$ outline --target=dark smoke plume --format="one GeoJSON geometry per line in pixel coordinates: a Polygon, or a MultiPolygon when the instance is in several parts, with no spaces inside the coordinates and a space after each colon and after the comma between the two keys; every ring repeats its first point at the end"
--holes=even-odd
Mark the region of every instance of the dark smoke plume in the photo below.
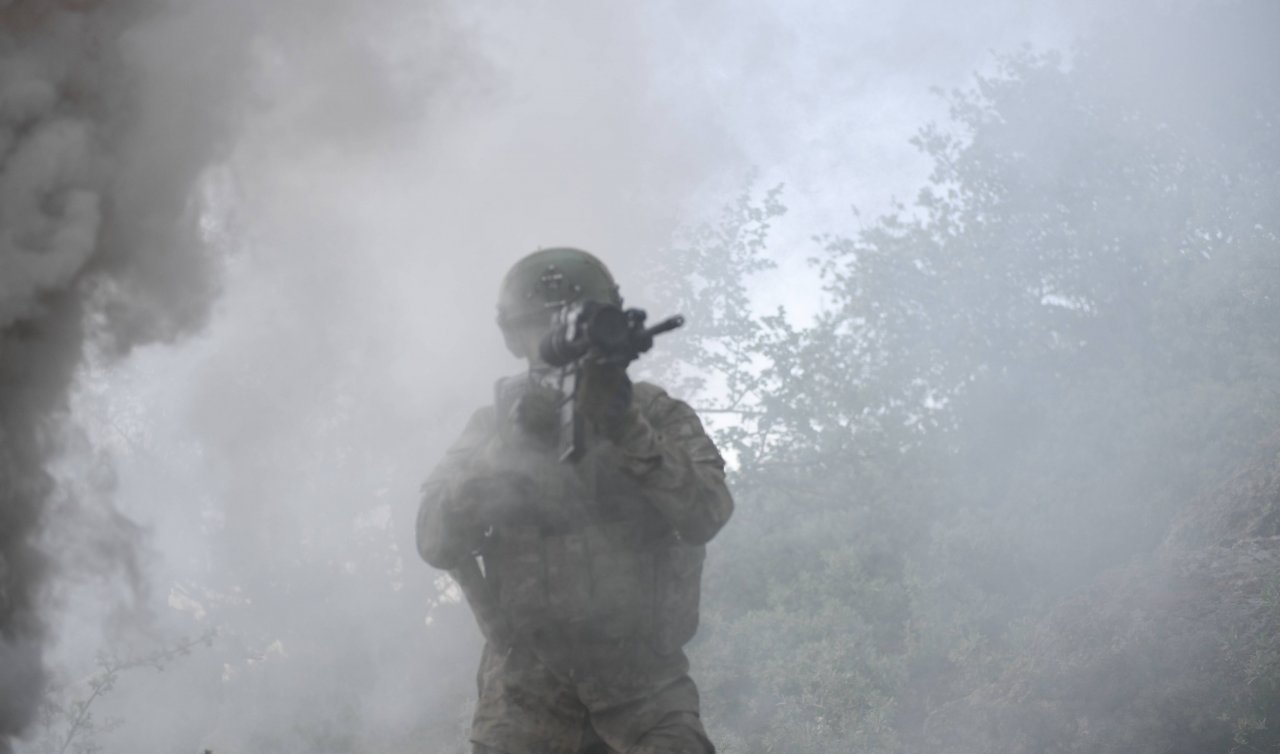
{"type": "MultiPolygon", "coordinates": [[[[0,753],[33,721],[46,679],[41,659],[46,627],[41,617],[42,593],[57,571],[58,554],[41,551],[41,533],[56,485],[46,468],[57,447],[57,425],[64,419],[68,388],[89,347],[110,355],[121,355],[140,343],[170,339],[201,324],[216,282],[212,261],[196,237],[198,210],[189,197],[214,153],[224,117],[217,111],[230,70],[191,53],[180,66],[155,67],[153,38],[167,25],[192,23],[197,8],[130,0],[112,2],[0,0],[0,753]]],[[[111,559],[122,553],[103,545],[97,557],[111,559]]]]}

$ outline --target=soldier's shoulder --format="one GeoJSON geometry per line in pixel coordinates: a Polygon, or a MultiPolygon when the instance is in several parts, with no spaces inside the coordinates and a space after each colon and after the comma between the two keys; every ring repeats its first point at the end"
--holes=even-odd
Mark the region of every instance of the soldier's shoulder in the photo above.
{"type": "Polygon", "coordinates": [[[463,448],[477,445],[482,443],[497,430],[496,409],[491,405],[485,405],[474,410],[467,421],[454,447],[463,448]]]}
{"type": "Polygon", "coordinates": [[[669,394],[664,388],[651,382],[639,381],[633,385],[633,399],[638,407],[645,416],[654,419],[681,417],[695,415],[694,410],[684,401],[669,394]]]}
{"type": "Polygon", "coordinates": [[[484,405],[475,409],[472,413],[467,424],[468,428],[475,427],[482,428],[488,428],[493,426],[496,421],[496,408],[492,405],[484,405]]]}
{"type": "Polygon", "coordinates": [[[633,384],[633,398],[640,407],[646,407],[656,402],[662,402],[676,400],[670,396],[664,388],[654,383],[646,381],[638,381],[633,384]]]}

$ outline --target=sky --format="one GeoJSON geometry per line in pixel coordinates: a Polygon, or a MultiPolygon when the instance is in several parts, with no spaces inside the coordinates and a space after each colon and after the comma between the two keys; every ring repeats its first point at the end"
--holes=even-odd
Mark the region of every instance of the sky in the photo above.
{"type": "MultiPolygon", "coordinates": [[[[780,268],[756,282],[756,305],[810,316],[821,298],[805,259],[817,250],[811,235],[856,229],[853,207],[871,217],[915,196],[930,167],[908,141],[918,128],[947,114],[937,90],[966,86],[1000,54],[1023,46],[1062,48],[1095,18],[1090,4],[1048,2],[735,2],[607,4],[582,1],[468,3],[172,0],[120,17],[91,3],[35,49],[13,44],[5,52],[52,81],[79,69],[67,50],[85,38],[104,39],[119,77],[78,75],[103,96],[97,141],[71,140],[109,207],[147,228],[160,206],[184,212],[194,232],[181,240],[207,268],[189,290],[161,282],[137,290],[177,292],[140,300],[129,286],[152,262],[130,262],[131,275],[95,295],[131,300],[146,323],[200,301],[209,314],[194,325],[122,340],[118,307],[88,305],[89,328],[51,464],[59,513],[41,534],[58,566],[45,582],[46,663],[68,694],[85,687],[104,648],[132,657],[223,625],[219,647],[174,662],[186,670],[126,677],[102,705],[123,724],[100,738],[106,751],[136,750],[142,740],[181,749],[243,747],[270,728],[261,699],[294,696],[340,665],[304,665],[328,642],[339,658],[371,643],[413,647],[420,676],[436,673],[428,662],[460,657],[439,683],[464,676],[478,645],[467,622],[430,626],[437,579],[411,550],[417,485],[498,375],[518,369],[492,324],[498,279],[514,260],[540,246],[572,244],[600,253],[625,286],[679,228],[705,220],[738,193],[783,184],[788,211],[769,248],[780,268]],[[286,604],[276,577],[328,573],[286,604]],[[136,712],[161,697],[181,712],[143,725],[136,712]],[[399,601],[399,612],[369,615],[399,601]]],[[[448,708],[453,691],[423,700],[422,681],[407,673],[369,681],[359,718],[371,730],[405,725],[433,702],[448,708]]],[[[114,256],[70,249],[78,264],[112,266],[114,256]]],[[[18,313],[35,306],[22,289],[0,300],[18,313]]],[[[39,285],[74,290],[71,272],[39,285]]],[[[20,87],[4,80],[8,119],[20,87]]],[[[16,748],[39,752],[38,735],[16,748]]]]}

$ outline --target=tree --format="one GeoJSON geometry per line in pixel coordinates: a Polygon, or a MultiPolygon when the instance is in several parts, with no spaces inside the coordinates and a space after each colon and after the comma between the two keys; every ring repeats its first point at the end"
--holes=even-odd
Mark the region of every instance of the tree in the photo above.
{"type": "MultiPolygon", "coordinates": [[[[821,259],[830,303],[812,326],[796,327],[781,312],[743,323],[745,281],[762,269],[769,220],[781,211],[779,194],[738,201],[719,224],[694,232],[662,286],[692,318],[710,323],[686,351],[687,371],[723,375],[710,392],[737,413],[718,435],[737,460],[738,520],[723,533],[708,573],[705,643],[698,644],[711,723],[728,751],[898,751],[922,749],[927,718],[1002,676],[1031,646],[1037,620],[1102,574],[1155,553],[1188,504],[1202,497],[1280,423],[1280,264],[1280,106],[1275,79],[1280,59],[1261,29],[1276,28],[1277,11],[1261,2],[1231,2],[1121,20],[1082,44],[1069,65],[1056,55],[1023,51],[1001,58],[998,72],[951,96],[951,123],[926,127],[915,140],[936,166],[918,200],[850,235],[827,237],[821,259]]],[[[1243,720],[1258,701],[1240,688],[1220,689],[1243,720]]]]}

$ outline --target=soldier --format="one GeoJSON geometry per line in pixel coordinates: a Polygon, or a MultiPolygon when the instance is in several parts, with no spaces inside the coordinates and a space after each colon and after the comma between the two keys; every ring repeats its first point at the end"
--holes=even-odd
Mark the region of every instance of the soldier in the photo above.
{"type": "Polygon", "coordinates": [[[498,381],[494,405],[480,408],[424,485],[416,532],[420,555],[431,565],[448,571],[462,588],[486,639],[478,675],[479,698],[470,735],[476,754],[714,754],[700,720],[698,695],[683,648],[697,630],[701,572],[706,544],[729,519],[734,504],[725,484],[724,461],[691,408],[650,383],[631,383],[623,366],[586,358],[576,400],[592,436],[578,461],[559,460],[561,391],[549,386],[539,345],[552,327],[552,315],[570,303],[585,301],[622,305],[617,285],[603,263],[586,251],[554,247],[525,256],[504,276],[499,297],[498,322],[510,351],[528,361],[528,373],[498,381]]]}

